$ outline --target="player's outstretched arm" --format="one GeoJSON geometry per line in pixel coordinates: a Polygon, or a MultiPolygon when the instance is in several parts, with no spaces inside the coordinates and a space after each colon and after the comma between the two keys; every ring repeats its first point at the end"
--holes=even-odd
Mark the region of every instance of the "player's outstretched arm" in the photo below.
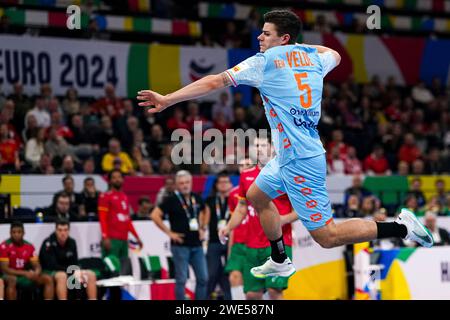
{"type": "Polygon", "coordinates": [[[138,104],[145,107],[152,106],[154,107],[147,111],[153,113],[161,112],[168,107],[180,102],[201,97],[206,95],[212,92],[229,86],[232,84],[230,79],[224,71],[223,73],[214,75],[209,75],[190,84],[172,93],[165,95],[158,94],[158,93],[151,90],[142,90],[138,92],[137,99],[143,101],[138,104]]]}

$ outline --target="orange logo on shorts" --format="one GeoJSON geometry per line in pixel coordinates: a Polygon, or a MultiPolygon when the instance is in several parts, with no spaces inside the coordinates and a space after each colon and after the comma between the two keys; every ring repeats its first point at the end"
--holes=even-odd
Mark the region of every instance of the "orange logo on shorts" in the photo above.
{"type": "Polygon", "coordinates": [[[321,213],[316,213],[311,215],[310,216],[310,220],[314,222],[317,222],[321,220],[322,218],[322,217],[321,213]]]}
{"type": "Polygon", "coordinates": [[[233,69],[234,72],[237,72],[241,69],[237,66],[235,66],[233,69]]]}
{"type": "Polygon", "coordinates": [[[317,205],[318,204],[316,200],[310,200],[306,202],[306,207],[312,209],[310,208],[315,208],[317,205]]]}
{"type": "Polygon", "coordinates": [[[306,179],[302,176],[296,176],[295,178],[294,176],[294,181],[296,184],[300,184],[306,181],[306,179]]]}
{"type": "Polygon", "coordinates": [[[312,194],[312,192],[311,188],[303,188],[299,191],[301,191],[302,195],[306,196],[312,194]]]}

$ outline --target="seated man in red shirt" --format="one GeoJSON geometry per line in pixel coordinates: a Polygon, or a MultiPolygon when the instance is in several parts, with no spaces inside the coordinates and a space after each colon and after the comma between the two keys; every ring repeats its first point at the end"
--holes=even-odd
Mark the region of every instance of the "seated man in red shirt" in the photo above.
{"type": "Polygon", "coordinates": [[[0,244],[0,266],[3,273],[6,284],[6,298],[9,300],[17,300],[17,285],[22,286],[30,286],[35,284],[40,286],[44,286],[44,291],[43,293],[44,299],[52,300],[54,296],[54,284],[52,279],[49,275],[43,274],[34,246],[30,243],[24,240],[24,225],[20,222],[12,222],[10,230],[10,238],[0,244]]]}
{"type": "Polygon", "coordinates": [[[376,145],[374,148],[372,154],[368,155],[364,161],[364,168],[367,174],[372,175],[391,175],[391,171],[389,167],[389,163],[384,155],[384,150],[382,146],[376,145]]]}

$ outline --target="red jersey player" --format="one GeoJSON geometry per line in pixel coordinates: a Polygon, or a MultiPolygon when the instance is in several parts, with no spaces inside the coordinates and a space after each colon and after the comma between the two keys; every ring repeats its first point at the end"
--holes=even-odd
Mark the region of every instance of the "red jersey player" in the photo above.
{"type": "MultiPolygon", "coordinates": [[[[245,299],[243,288],[243,278],[244,264],[246,256],[247,224],[248,219],[246,216],[240,225],[239,225],[232,231],[229,243],[230,250],[225,271],[229,273],[229,278],[231,289],[232,300],[241,300],[245,299]]],[[[228,207],[232,215],[238,205],[239,197],[239,186],[235,186],[230,192],[228,199],[228,207]]],[[[253,165],[250,159],[248,158],[242,160],[239,164],[239,172],[241,173],[245,170],[251,168],[253,165]]]]}
{"type": "Polygon", "coordinates": [[[111,171],[108,176],[110,185],[110,190],[100,195],[98,203],[98,209],[102,235],[102,256],[113,255],[120,259],[128,256],[128,233],[131,232],[137,240],[141,249],[143,245],[134,227],[130,218],[130,208],[127,195],[121,191],[123,181],[123,177],[121,171],[116,169],[111,171]]]}
{"type": "Polygon", "coordinates": [[[43,274],[34,246],[30,243],[24,240],[24,225],[20,222],[12,222],[10,230],[10,238],[0,244],[0,266],[4,276],[7,288],[6,291],[6,298],[9,300],[17,300],[17,294],[16,285],[27,286],[35,284],[45,287],[43,293],[45,299],[52,300],[54,295],[54,284],[52,279],[48,274],[43,274]]]}
{"type": "MultiPolygon", "coordinates": [[[[244,267],[244,291],[248,299],[262,299],[263,291],[267,288],[271,299],[282,299],[282,290],[287,288],[288,277],[268,277],[264,279],[259,279],[252,276],[249,270],[253,267],[258,266],[265,262],[271,253],[271,244],[265,235],[260,223],[259,218],[252,206],[247,201],[245,197],[248,190],[260,172],[262,166],[270,160],[272,153],[272,149],[268,138],[258,138],[254,141],[258,151],[258,166],[246,170],[241,173],[238,190],[239,202],[235,212],[239,214],[233,215],[226,228],[220,234],[224,236],[238,225],[246,215],[248,216],[246,250],[246,257],[244,267]]],[[[292,257],[292,235],[290,222],[296,220],[296,214],[293,210],[286,193],[281,195],[273,201],[279,212],[283,217],[282,221],[283,227],[283,240],[286,246],[286,252],[288,256],[292,257]]]]}

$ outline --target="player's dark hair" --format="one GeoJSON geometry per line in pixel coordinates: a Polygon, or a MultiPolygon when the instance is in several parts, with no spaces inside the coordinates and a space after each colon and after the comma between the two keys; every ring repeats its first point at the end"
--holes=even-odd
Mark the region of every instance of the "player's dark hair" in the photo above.
{"type": "Polygon", "coordinates": [[[122,176],[122,174],[121,170],[117,169],[115,169],[111,170],[108,174],[108,181],[110,181],[112,176],[115,172],[119,172],[122,176]]]}
{"type": "Polygon", "coordinates": [[[287,10],[273,10],[264,14],[264,23],[272,23],[275,25],[278,36],[281,36],[285,34],[289,34],[290,36],[289,44],[294,44],[297,40],[302,31],[302,23],[300,19],[296,14],[291,11],[287,10]]]}
{"type": "Polygon", "coordinates": [[[24,226],[22,222],[20,221],[13,221],[10,226],[10,230],[13,230],[15,228],[22,228],[20,229],[24,230],[24,226]]]}
{"type": "Polygon", "coordinates": [[[65,226],[67,225],[70,229],[70,224],[69,220],[68,220],[64,218],[58,218],[55,223],[55,228],[57,228],[59,226],[65,226]]]}

